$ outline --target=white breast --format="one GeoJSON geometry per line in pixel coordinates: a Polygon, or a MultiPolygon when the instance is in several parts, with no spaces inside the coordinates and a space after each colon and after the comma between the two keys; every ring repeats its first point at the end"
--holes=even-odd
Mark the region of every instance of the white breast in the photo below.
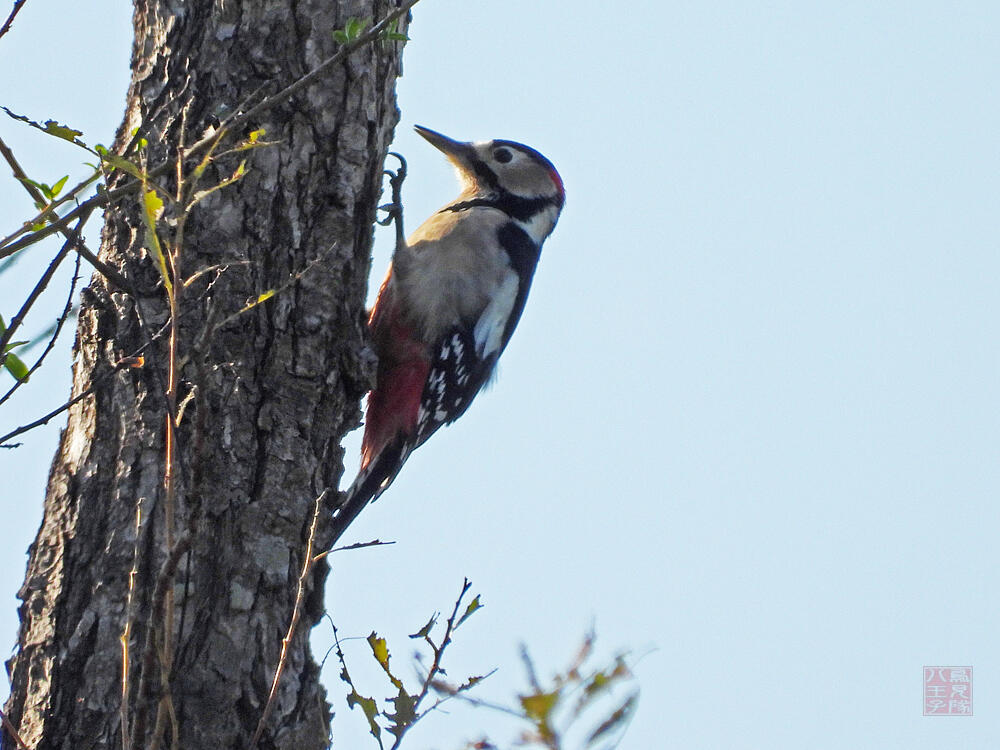
{"type": "Polygon", "coordinates": [[[507,254],[499,244],[496,231],[508,219],[501,213],[489,208],[474,208],[463,211],[436,213],[412,234],[405,248],[397,252],[393,262],[395,282],[409,313],[425,341],[433,341],[459,321],[476,321],[476,348],[497,346],[497,322],[501,317],[509,314],[514,301],[509,291],[510,275],[514,276],[516,296],[516,276],[510,268],[507,254]]]}

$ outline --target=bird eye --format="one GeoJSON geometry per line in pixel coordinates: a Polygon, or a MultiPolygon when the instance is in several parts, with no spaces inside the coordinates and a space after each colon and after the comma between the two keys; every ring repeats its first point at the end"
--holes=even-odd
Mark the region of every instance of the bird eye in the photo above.
{"type": "Polygon", "coordinates": [[[503,148],[499,148],[494,151],[493,155],[496,161],[502,163],[506,163],[510,162],[513,157],[511,151],[507,149],[503,148]]]}

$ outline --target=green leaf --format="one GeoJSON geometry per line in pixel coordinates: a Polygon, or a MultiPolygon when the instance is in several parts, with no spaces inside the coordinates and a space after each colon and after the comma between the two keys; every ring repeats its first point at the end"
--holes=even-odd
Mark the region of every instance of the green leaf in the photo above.
{"type": "Polygon", "coordinates": [[[259,304],[273,297],[276,293],[276,289],[269,289],[259,295],[257,299],[255,304],[259,304]]]}
{"type": "Polygon", "coordinates": [[[243,151],[275,145],[276,142],[270,142],[263,140],[263,136],[267,133],[265,129],[258,129],[248,134],[247,138],[234,149],[236,151],[243,151]]]}
{"type": "Polygon", "coordinates": [[[14,378],[19,381],[27,381],[29,376],[29,369],[22,360],[12,353],[7,353],[3,359],[3,365],[14,378]]]}
{"type": "Polygon", "coordinates": [[[349,708],[353,709],[356,705],[361,707],[368,721],[371,733],[376,739],[380,739],[381,729],[376,720],[378,713],[377,706],[374,699],[360,695],[353,687],[351,692],[347,697],[349,708]]]}
{"type": "Polygon", "coordinates": [[[94,148],[105,162],[114,168],[119,169],[139,179],[145,179],[145,176],[141,169],[134,163],[110,151],[100,144],[94,148]]]}
{"type": "Polygon", "coordinates": [[[144,193],[144,208],[148,217],[154,222],[162,215],[164,205],[162,199],[160,199],[155,190],[151,189],[144,193]]]}
{"type": "Polygon", "coordinates": [[[585,693],[592,694],[599,692],[609,685],[610,681],[607,675],[602,672],[598,672],[585,684],[584,689],[585,693]]]}
{"type": "Polygon", "coordinates": [[[388,670],[389,666],[389,654],[386,640],[377,636],[374,631],[367,637],[367,641],[372,649],[372,653],[383,669],[388,670]]]}
{"type": "Polygon", "coordinates": [[[480,595],[477,595],[467,607],[464,613],[458,621],[455,626],[456,629],[476,611],[484,606],[480,602],[480,595]]]}
{"type": "Polygon", "coordinates": [[[412,639],[423,638],[428,637],[433,627],[436,623],[439,614],[435,614],[430,619],[418,632],[407,636],[412,639]]]}
{"type": "Polygon", "coordinates": [[[526,696],[519,696],[520,702],[527,716],[538,724],[547,724],[549,717],[559,698],[559,691],[554,691],[549,693],[537,693],[526,696]]]}
{"type": "Polygon", "coordinates": [[[162,214],[164,205],[154,189],[150,189],[143,192],[143,217],[146,228],[147,245],[155,260],[162,279],[169,293],[172,289],[172,284],[167,267],[166,261],[156,229],[156,221],[162,214]]]}
{"type": "Polygon", "coordinates": [[[399,31],[399,23],[398,18],[393,24],[380,35],[380,39],[390,41],[401,41],[405,42],[410,40],[406,34],[399,31]]]}
{"type": "Polygon", "coordinates": [[[360,19],[356,17],[350,17],[342,30],[335,30],[332,37],[339,43],[344,44],[352,42],[358,38],[370,24],[371,19],[360,19]]]}
{"type": "Polygon", "coordinates": [[[346,32],[352,40],[356,38],[365,25],[359,18],[351,17],[348,21],[346,27],[346,32]]]}
{"type": "Polygon", "coordinates": [[[390,655],[386,640],[377,636],[374,630],[367,638],[374,657],[395,687],[402,690],[402,683],[391,671],[389,663],[390,655]]]}
{"type": "Polygon", "coordinates": [[[0,107],[12,118],[25,123],[48,134],[52,135],[85,147],[87,146],[80,141],[76,140],[76,136],[82,135],[82,132],[61,124],[54,120],[47,120],[44,125],[37,122],[28,117],[21,115],[15,113],[6,107],[0,107]]]}
{"type": "Polygon", "coordinates": [[[397,697],[387,699],[395,705],[395,713],[386,713],[386,717],[392,722],[392,726],[388,727],[388,731],[398,738],[417,720],[415,699],[400,684],[397,697]]]}
{"type": "Polygon", "coordinates": [[[69,175],[66,175],[58,181],[52,186],[52,193],[53,197],[57,197],[65,185],[68,179],[69,175]]]}
{"type": "Polygon", "coordinates": [[[44,124],[46,132],[71,142],[75,141],[76,137],[82,135],[82,132],[61,124],[54,120],[47,120],[44,124]]]}
{"type": "Polygon", "coordinates": [[[43,186],[39,183],[26,177],[19,177],[20,181],[33,187],[41,191],[43,186]]]}

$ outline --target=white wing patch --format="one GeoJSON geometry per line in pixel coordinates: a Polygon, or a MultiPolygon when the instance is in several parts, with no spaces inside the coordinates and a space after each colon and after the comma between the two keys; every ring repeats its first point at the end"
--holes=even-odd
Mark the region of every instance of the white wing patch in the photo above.
{"type": "Polygon", "coordinates": [[[456,327],[441,339],[437,347],[428,377],[425,383],[417,415],[417,426],[414,447],[420,444],[441,426],[453,421],[464,412],[482,385],[476,370],[481,363],[474,351],[474,345],[468,332],[456,327]]]}
{"type": "Polygon", "coordinates": [[[503,336],[518,293],[519,279],[517,273],[509,269],[489,303],[483,311],[476,323],[473,334],[477,353],[480,358],[484,359],[499,350],[503,342],[503,336]]]}

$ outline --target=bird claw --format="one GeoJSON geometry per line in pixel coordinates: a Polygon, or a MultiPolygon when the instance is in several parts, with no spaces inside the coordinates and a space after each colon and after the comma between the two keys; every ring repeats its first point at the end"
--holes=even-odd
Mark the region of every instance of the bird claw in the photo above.
{"type": "Polygon", "coordinates": [[[377,210],[386,212],[387,216],[383,219],[376,219],[376,223],[382,226],[389,226],[392,222],[398,212],[398,206],[393,203],[386,203],[377,207],[377,210]]]}
{"type": "Polygon", "coordinates": [[[376,219],[376,223],[382,226],[388,226],[395,222],[396,228],[396,248],[405,245],[403,229],[403,211],[401,197],[401,189],[407,173],[407,164],[403,156],[396,152],[389,152],[388,156],[392,156],[399,160],[400,164],[396,171],[385,169],[382,174],[389,177],[389,183],[392,195],[392,202],[379,206],[378,210],[386,212],[386,217],[382,219],[376,219]]]}

